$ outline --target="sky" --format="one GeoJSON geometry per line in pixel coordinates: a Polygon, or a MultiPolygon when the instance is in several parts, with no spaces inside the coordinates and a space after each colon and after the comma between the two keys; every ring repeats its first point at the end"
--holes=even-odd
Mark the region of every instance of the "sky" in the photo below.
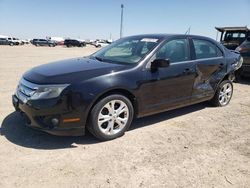
{"type": "Polygon", "coordinates": [[[28,39],[37,38],[44,38],[47,36],[55,36],[86,39],[94,39],[99,38],[108,39],[111,35],[113,39],[119,38],[120,28],[120,18],[121,4],[124,4],[124,13],[123,36],[151,33],[185,33],[190,26],[190,33],[200,35],[216,38],[216,33],[215,26],[246,26],[250,27],[250,0],[208,0],[204,1],[200,0],[134,0],[0,0],[0,35],[5,35],[28,39]]]}

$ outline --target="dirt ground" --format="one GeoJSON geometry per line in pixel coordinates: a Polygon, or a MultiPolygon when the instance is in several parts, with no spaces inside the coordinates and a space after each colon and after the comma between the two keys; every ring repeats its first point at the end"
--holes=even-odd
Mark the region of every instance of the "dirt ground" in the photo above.
{"type": "Polygon", "coordinates": [[[240,84],[234,84],[234,95],[229,106],[222,108],[215,108],[206,103],[199,104],[171,111],[148,117],[135,120],[130,129],[123,137],[112,141],[104,142],[99,142],[89,134],[83,137],[58,137],[35,131],[25,127],[22,119],[19,114],[14,112],[11,102],[11,97],[21,76],[25,71],[34,66],[56,60],[87,55],[97,50],[93,47],[79,48],[71,48],[57,47],[53,48],[45,47],[19,46],[12,47],[6,46],[0,46],[0,171],[0,187],[250,187],[250,80],[246,80],[240,84]]]}

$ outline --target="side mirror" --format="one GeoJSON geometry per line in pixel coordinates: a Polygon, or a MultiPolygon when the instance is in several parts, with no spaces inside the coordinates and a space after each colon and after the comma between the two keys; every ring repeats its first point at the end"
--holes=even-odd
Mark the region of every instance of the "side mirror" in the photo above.
{"type": "Polygon", "coordinates": [[[161,68],[168,67],[170,64],[170,60],[168,59],[155,59],[151,64],[151,69],[154,70],[158,70],[156,69],[161,68]]]}

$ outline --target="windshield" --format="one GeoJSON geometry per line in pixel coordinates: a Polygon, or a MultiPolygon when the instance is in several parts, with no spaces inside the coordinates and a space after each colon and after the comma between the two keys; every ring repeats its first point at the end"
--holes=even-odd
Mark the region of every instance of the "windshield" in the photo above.
{"type": "Polygon", "coordinates": [[[109,63],[130,64],[136,64],[146,56],[152,49],[156,47],[160,40],[159,38],[141,37],[128,37],[130,38],[125,38],[118,40],[105,48],[102,49],[92,55],[91,57],[93,57],[100,61],[111,62],[109,63]]]}

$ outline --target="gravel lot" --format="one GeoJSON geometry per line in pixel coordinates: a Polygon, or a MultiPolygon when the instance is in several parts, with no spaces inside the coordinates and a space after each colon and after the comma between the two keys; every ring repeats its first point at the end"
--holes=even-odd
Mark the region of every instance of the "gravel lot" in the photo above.
{"type": "Polygon", "coordinates": [[[0,187],[250,187],[250,79],[240,84],[234,84],[234,95],[230,104],[223,108],[214,108],[205,103],[195,105],[136,120],[132,125],[130,130],[121,138],[107,142],[99,142],[89,134],[84,137],[61,137],[53,136],[26,128],[19,114],[14,112],[11,102],[11,97],[21,76],[25,71],[34,66],[56,60],[87,55],[97,49],[93,47],[79,48],[71,48],[57,47],[53,48],[45,47],[19,46],[0,46],[0,126],[0,187]]]}

